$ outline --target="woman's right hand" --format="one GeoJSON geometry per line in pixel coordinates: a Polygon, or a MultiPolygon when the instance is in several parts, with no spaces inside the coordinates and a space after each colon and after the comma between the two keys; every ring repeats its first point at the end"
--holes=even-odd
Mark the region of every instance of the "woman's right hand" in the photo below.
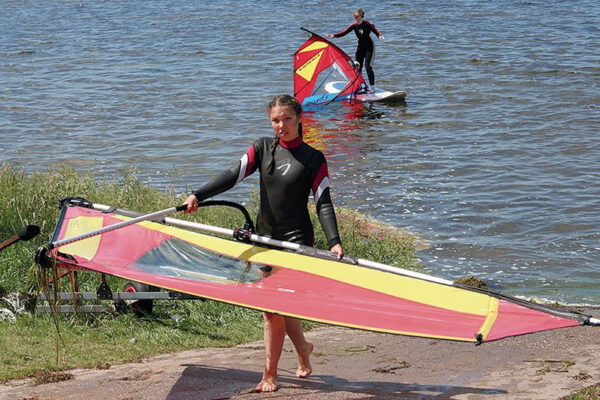
{"type": "Polygon", "coordinates": [[[184,212],[185,214],[195,212],[198,208],[198,201],[197,197],[193,194],[190,194],[184,203],[187,207],[187,208],[184,212]]]}
{"type": "Polygon", "coordinates": [[[326,36],[330,38],[334,37],[334,35],[330,33],[327,33],[326,36]]]}

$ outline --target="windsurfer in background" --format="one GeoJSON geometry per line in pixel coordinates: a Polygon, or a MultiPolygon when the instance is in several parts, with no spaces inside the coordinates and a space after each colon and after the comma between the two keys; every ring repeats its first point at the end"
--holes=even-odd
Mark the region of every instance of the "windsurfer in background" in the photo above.
{"type": "Polygon", "coordinates": [[[374,94],[375,90],[375,76],[372,66],[375,55],[375,45],[370,35],[372,31],[380,40],[384,40],[384,38],[374,25],[364,19],[364,11],[359,7],[353,14],[355,21],[344,30],[334,34],[326,34],[326,36],[331,38],[336,37],[342,37],[352,31],[354,31],[358,39],[355,55],[355,59],[359,64],[359,71],[362,75],[363,64],[365,66],[368,77],[370,87],[369,92],[374,94]]]}
{"type": "MultiPolygon", "coordinates": [[[[331,251],[341,260],[343,253],[335,213],[330,194],[327,164],[323,153],[303,142],[301,119],[302,107],[294,97],[287,95],[278,95],[269,103],[267,109],[275,137],[266,137],[256,140],[236,164],[191,194],[185,201],[188,207],[186,214],[198,210],[198,202],[228,190],[258,169],[260,174],[260,202],[257,220],[257,234],[310,246],[314,245],[314,233],[307,206],[309,193],[313,193],[317,213],[331,251]]],[[[282,352],[286,332],[298,353],[299,365],[295,375],[304,379],[312,373],[310,358],[314,345],[305,339],[300,319],[264,312],[264,335],[266,362],[262,379],[254,390],[260,392],[270,392],[278,389],[277,376],[277,365],[282,352]]],[[[271,267],[261,267],[266,276],[271,273],[271,267]]]]}

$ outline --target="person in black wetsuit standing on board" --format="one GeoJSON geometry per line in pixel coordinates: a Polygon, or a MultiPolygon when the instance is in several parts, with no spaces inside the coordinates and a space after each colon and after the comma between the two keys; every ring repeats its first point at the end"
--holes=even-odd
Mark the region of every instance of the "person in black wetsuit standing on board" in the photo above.
{"type": "Polygon", "coordinates": [[[326,34],[326,36],[331,38],[336,37],[342,37],[354,30],[358,40],[355,55],[355,59],[359,64],[359,71],[362,75],[363,64],[365,66],[370,86],[369,92],[374,94],[375,88],[375,76],[372,66],[375,56],[375,45],[370,35],[373,32],[380,40],[384,40],[384,38],[374,25],[364,19],[364,11],[359,8],[353,14],[355,21],[344,30],[334,34],[326,34]]]}
{"type": "MultiPolygon", "coordinates": [[[[334,209],[330,194],[327,163],[322,153],[303,142],[301,119],[302,107],[294,97],[287,95],[278,95],[270,102],[267,109],[275,137],[265,137],[255,141],[238,162],[189,196],[184,203],[188,206],[186,214],[198,210],[198,202],[228,190],[258,169],[260,176],[260,202],[257,220],[257,234],[310,246],[314,245],[314,232],[307,206],[309,194],[313,194],[316,210],[331,251],[340,259],[344,257],[334,209]]],[[[262,379],[256,387],[255,391],[268,392],[277,390],[277,365],[282,352],[285,335],[289,336],[298,354],[299,365],[295,375],[304,379],[313,371],[309,360],[314,346],[305,339],[300,320],[264,312],[264,334],[266,362],[262,379]]],[[[262,270],[267,276],[270,272],[268,267],[262,270]]]]}

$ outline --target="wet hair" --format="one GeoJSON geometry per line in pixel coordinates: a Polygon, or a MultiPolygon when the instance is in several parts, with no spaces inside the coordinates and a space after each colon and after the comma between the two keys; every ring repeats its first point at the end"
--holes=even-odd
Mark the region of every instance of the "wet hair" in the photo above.
{"type": "Polygon", "coordinates": [[[355,19],[357,17],[360,16],[362,18],[364,18],[364,11],[360,8],[358,8],[356,11],[355,10],[353,15],[355,19]]]}
{"type": "MultiPolygon", "coordinates": [[[[302,107],[299,101],[295,97],[285,94],[283,95],[278,95],[273,98],[271,102],[268,103],[267,108],[267,113],[270,115],[271,110],[275,107],[280,106],[287,106],[291,108],[298,118],[300,118],[302,113],[302,107]]],[[[267,169],[268,173],[272,174],[275,165],[274,159],[274,155],[277,147],[280,141],[276,139],[270,147],[270,160],[267,169]]],[[[298,131],[301,138],[302,136],[302,124],[303,123],[299,122],[298,131]]]]}
{"type": "Polygon", "coordinates": [[[290,95],[284,94],[275,96],[272,100],[267,106],[267,112],[270,112],[273,107],[280,106],[290,106],[299,117],[302,112],[302,107],[298,100],[294,97],[290,95]]]}

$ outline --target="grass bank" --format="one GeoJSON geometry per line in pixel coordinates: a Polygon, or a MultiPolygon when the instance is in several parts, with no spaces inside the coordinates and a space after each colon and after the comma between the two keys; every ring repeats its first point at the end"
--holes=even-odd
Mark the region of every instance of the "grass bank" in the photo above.
{"type": "Polygon", "coordinates": [[[568,396],[563,397],[558,400],[596,400],[600,399],[600,383],[592,385],[576,392],[568,396]]]}
{"type": "MultiPolygon", "coordinates": [[[[52,315],[20,315],[15,322],[0,321],[0,382],[36,374],[80,367],[87,368],[104,368],[108,365],[134,361],[153,355],[210,346],[229,346],[258,339],[262,336],[262,315],[258,312],[211,301],[156,301],[152,317],[137,318],[131,314],[121,315],[64,315],[56,317],[60,338],[52,315]]],[[[93,202],[111,205],[141,212],[150,212],[171,207],[182,202],[176,193],[164,193],[143,185],[132,176],[123,175],[119,182],[111,183],[97,180],[90,174],[81,174],[70,168],[44,171],[30,174],[5,164],[0,170],[0,242],[16,234],[26,224],[40,225],[41,233],[31,241],[16,243],[0,252],[0,285],[6,292],[32,292],[37,289],[38,277],[34,261],[35,250],[48,242],[58,217],[58,199],[63,196],[82,196],[93,202]]],[[[371,225],[358,215],[340,210],[339,223],[345,252],[353,256],[412,269],[418,269],[412,237],[388,231],[382,231],[371,225]]],[[[244,220],[238,211],[212,207],[181,218],[232,229],[240,226],[244,220]]],[[[98,274],[82,273],[79,280],[81,291],[95,291],[99,283],[98,274]]],[[[312,216],[316,231],[316,247],[326,248],[326,241],[314,212],[312,216]]],[[[113,291],[125,283],[115,277],[107,280],[113,291]]],[[[250,215],[256,214],[255,201],[250,201],[250,215]]],[[[65,279],[63,291],[69,290],[65,279]]]]}

